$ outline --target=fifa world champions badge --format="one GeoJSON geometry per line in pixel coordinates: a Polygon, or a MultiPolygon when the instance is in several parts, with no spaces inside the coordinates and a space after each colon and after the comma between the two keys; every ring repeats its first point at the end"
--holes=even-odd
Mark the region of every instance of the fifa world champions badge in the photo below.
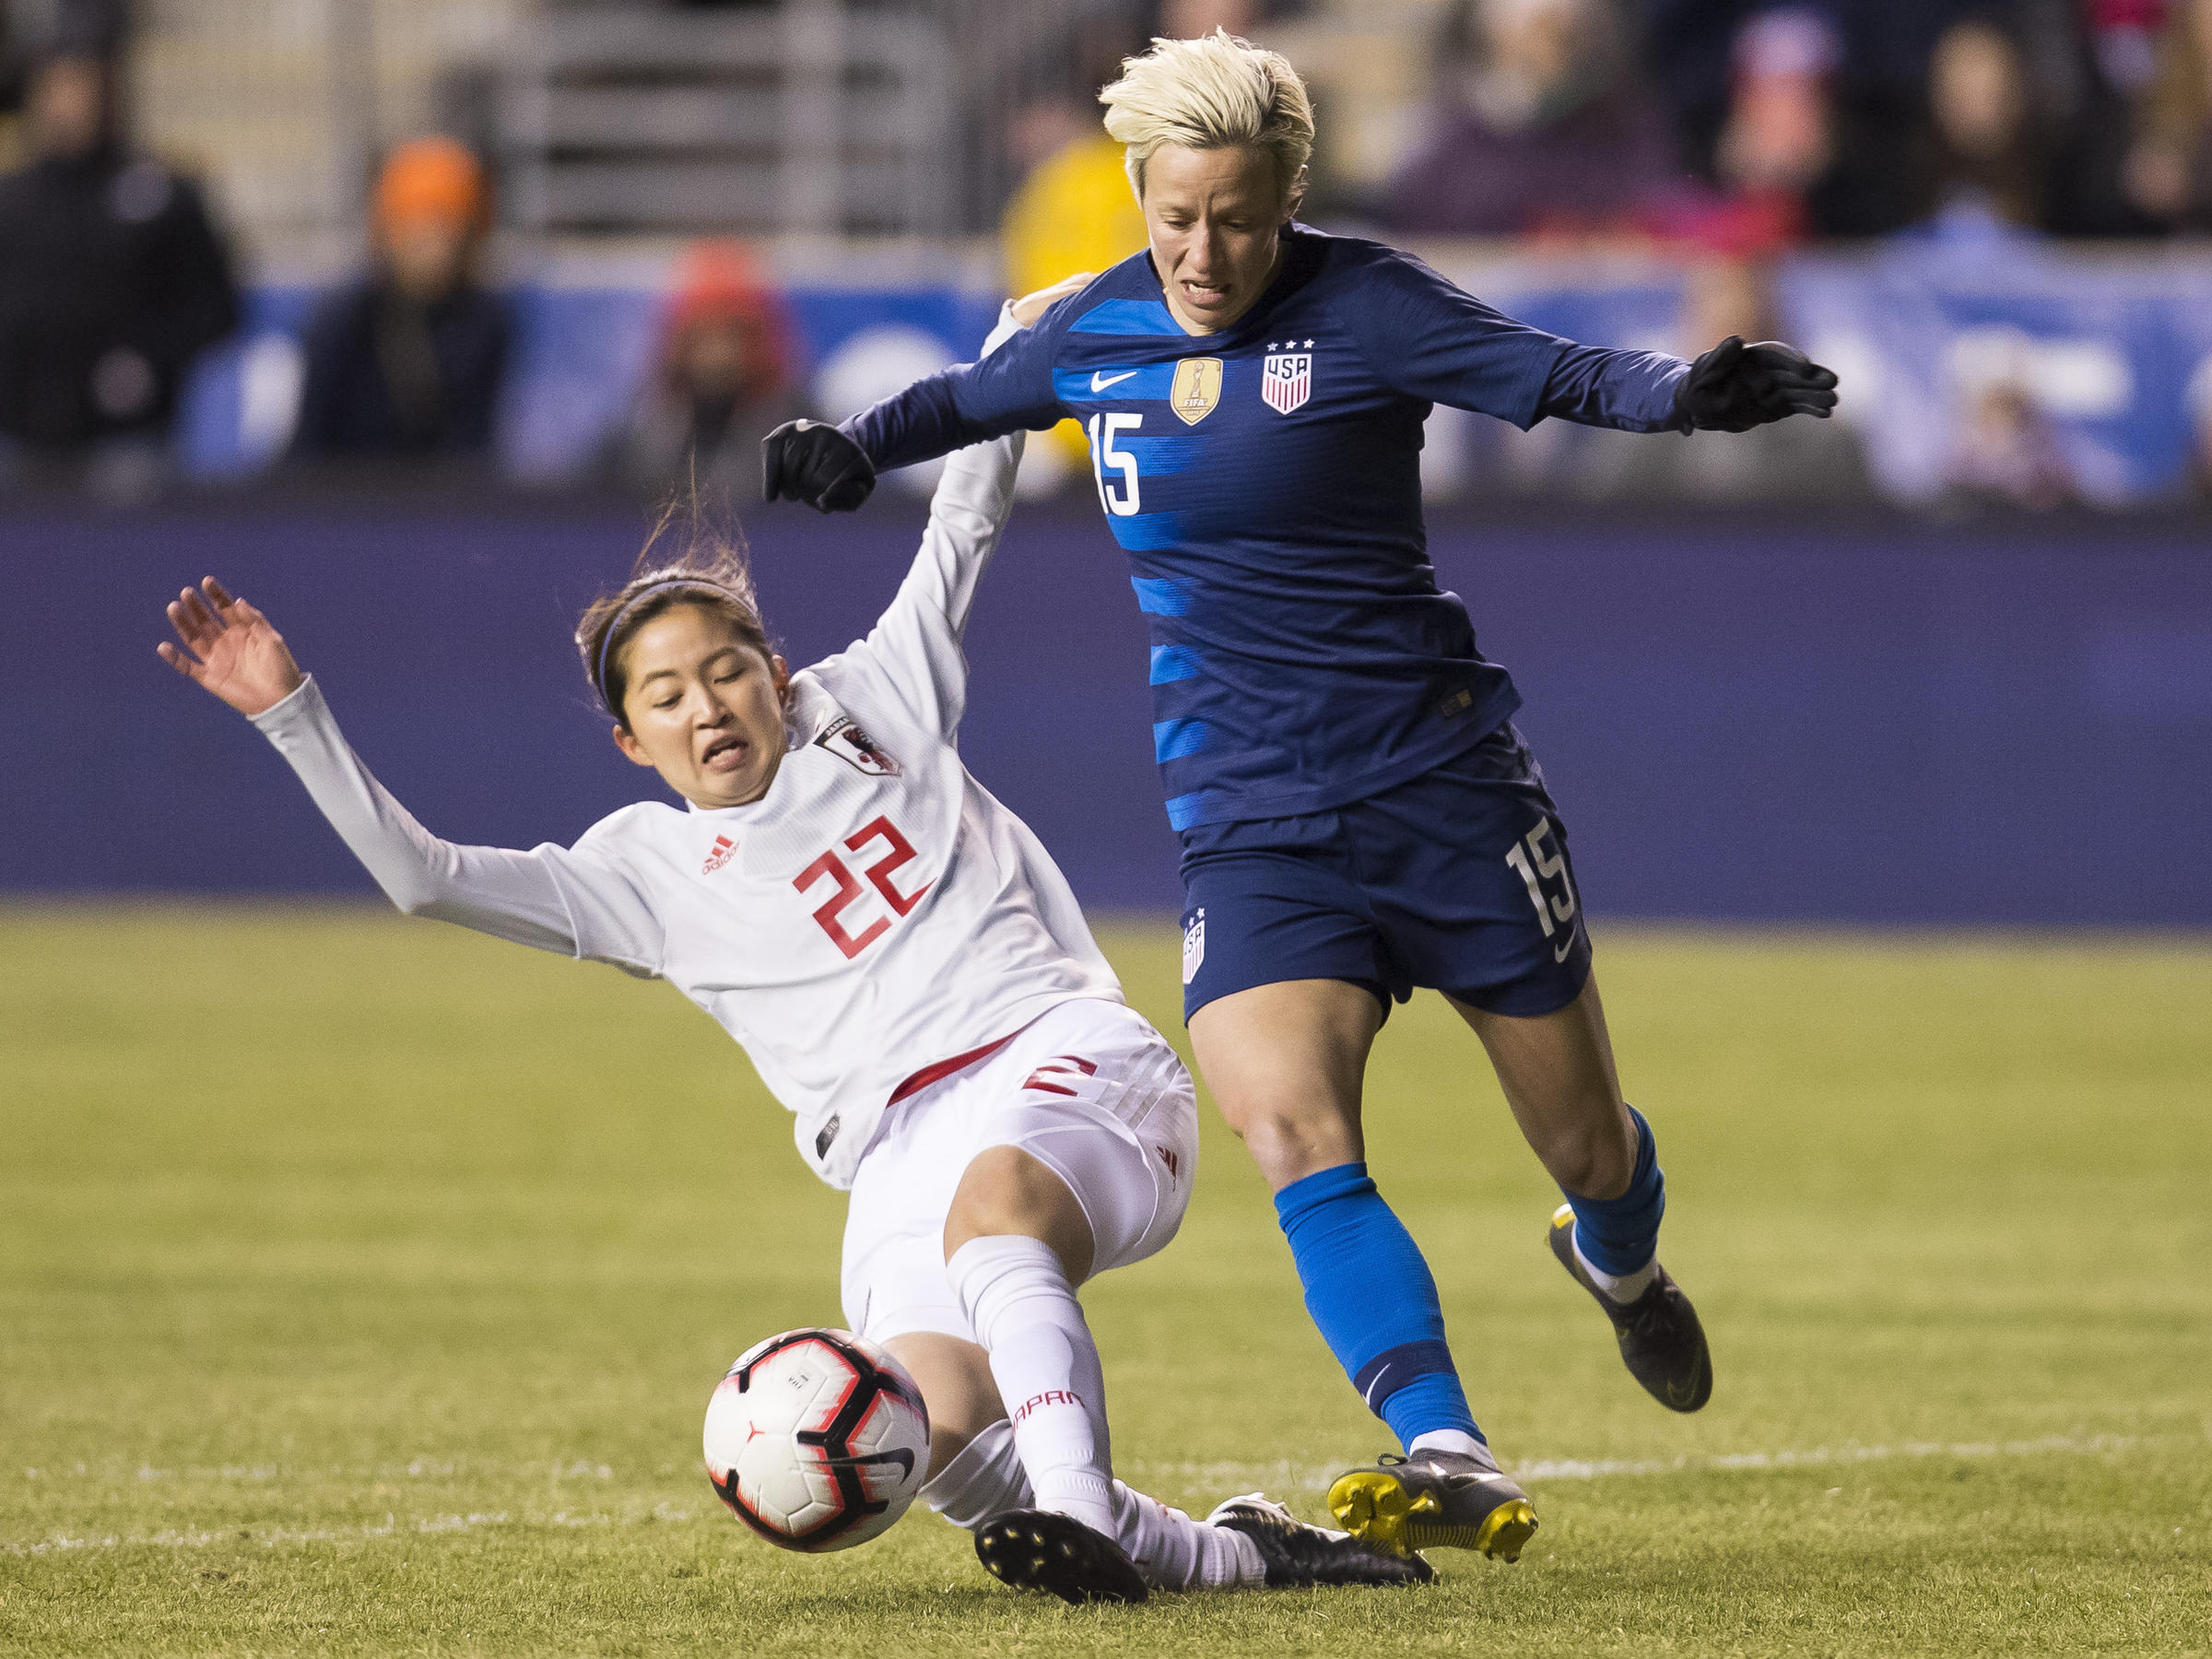
{"type": "Polygon", "coordinates": [[[1312,382],[1312,354],[1309,351],[1276,351],[1272,347],[1264,359],[1261,387],[1264,401],[1277,412],[1288,415],[1303,406],[1310,398],[1312,382]]]}
{"type": "Polygon", "coordinates": [[[1170,399],[1174,414],[1187,425],[1195,425],[1211,413],[1219,401],[1223,367],[1220,358],[1182,359],[1176,366],[1170,399]]]}

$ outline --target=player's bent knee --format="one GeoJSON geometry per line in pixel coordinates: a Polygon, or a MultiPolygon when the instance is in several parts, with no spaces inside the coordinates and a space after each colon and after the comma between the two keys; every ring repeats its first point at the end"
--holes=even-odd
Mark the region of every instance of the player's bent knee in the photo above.
{"type": "Polygon", "coordinates": [[[965,1244],[978,1238],[1015,1235],[1041,1240],[1059,1255],[1072,1283],[1079,1283],[1089,1274],[1096,1245],[1084,1208],[1064,1180],[1045,1163],[1015,1147],[1000,1146],[984,1149],[967,1165],[947,1217],[943,1245],[947,1261],[965,1244]]]}
{"type": "Polygon", "coordinates": [[[1635,1142],[1610,1124],[1574,1127],[1557,1135],[1539,1150],[1547,1172],[1565,1192],[1573,1196],[1603,1201],[1618,1197],[1626,1192],[1632,1179],[1635,1162],[1635,1142]]]}

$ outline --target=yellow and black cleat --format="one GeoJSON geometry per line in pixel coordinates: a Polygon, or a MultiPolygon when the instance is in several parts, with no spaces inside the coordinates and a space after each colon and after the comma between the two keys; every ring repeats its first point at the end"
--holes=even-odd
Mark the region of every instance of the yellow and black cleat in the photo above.
{"type": "Polygon", "coordinates": [[[1686,1413],[1700,1410],[1709,1402],[1714,1382],[1710,1349],[1694,1306],[1662,1267],[1653,1281],[1634,1301],[1623,1304],[1607,1296],[1586,1273],[1574,1247],[1574,1212],[1570,1205],[1561,1205],[1554,1213],[1547,1240],[1557,1261],[1598,1303],[1612,1323],[1624,1364],[1646,1391],[1669,1409],[1686,1413]]]}
{"type": "Polygon", "coordinates": [[[1375,1465],[1347,1472],[1333,1484],[1326,1502],[1338,1525],[1356,1538],[1402,1556],[1434,1547],[1467,1548],[1510,1563],[1515,1561],[1539,1524],[1527,1495],[1508,1477],[1477,1458],[1456,1453],[1424,1450],[1406,1459],[1387,1454],[1375,1465]]]}

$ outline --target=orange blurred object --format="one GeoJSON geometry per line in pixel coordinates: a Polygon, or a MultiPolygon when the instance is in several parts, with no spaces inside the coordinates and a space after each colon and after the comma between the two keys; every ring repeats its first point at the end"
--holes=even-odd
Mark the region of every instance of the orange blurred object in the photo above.
{"type": "Polygon", "coordinates": [[[449,137],[434,136],[411,140],[397,147],[388,157],[376,184],[372,210],[376,227],[384,233],[428,221],[471,230],[482,229],[488,221],[488,196],[482,167],[467,147],[449,137]]]}
{"type": "Polygon", "coordinates": [[[778,293],[762,278],[756,262],[745,245],[731,240],[711,240],[693,244],[682,256],[676,266],[662,318],[660,359],[664,374],[675,381],[688,336],[702,324],[735,324],[744,338],[747,365],[746,396],[759,397],[786,386],[793,371],[789,321],[778,293]]]}

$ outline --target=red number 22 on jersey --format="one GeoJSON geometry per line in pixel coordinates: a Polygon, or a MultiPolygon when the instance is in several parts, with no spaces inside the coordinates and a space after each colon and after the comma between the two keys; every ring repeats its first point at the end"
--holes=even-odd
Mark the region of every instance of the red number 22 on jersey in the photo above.
{"type": "MultiPolygon", "coordinates": [[[[794,886],[803,894],[826,877],[837,883],[837,891],[813,912],[815,920],[848,959],[853,959],[889,928],[889,919],[878,915],[856,935],[848,933],[840,919],[843,912],[865,893],[860,882],[834,851],[828,851],[794,879],[794,886]]],[[[917,856],[916,851],[887,817],[879,816],[842,842],[847,850],[856,853],[878,839],[890,850],[862,873],[897,916],[908,915],[928,889],[928,882],[910,894],[901,894],[892,883],[891,874],[917,856]]]]}

